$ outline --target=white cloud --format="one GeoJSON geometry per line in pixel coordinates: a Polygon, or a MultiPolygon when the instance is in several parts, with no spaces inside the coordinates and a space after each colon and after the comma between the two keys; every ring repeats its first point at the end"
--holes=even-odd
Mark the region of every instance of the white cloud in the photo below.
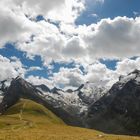
{"type": "Polygon", "coordinates": [[[61,68],[59,72],[58,73],[54,73],[52,78],[50,79],[53,80],[56,86],[67,87],[67,86],[76,87],[80,86],[83,82],[84,84],[83,74],[81,70],[77,68],[61,68]]]}
{"type": "Polygon", "coordinates": [[[105,64],[100,63],[99,61],[95,61],[93,64],[87,65],[82,65],[84,68],[84,72],[81,71],[80,66],[81,65],[75,64],[76,68],[61,68],[59,72],[52,75],[54,76],[50,78],[53,82],[55,86],[60,86],[65,88],[69,87],[73,87],[73,88],[77,87],[86,82],[90,82],[93,83],[98,86],[109,87],[110,87],[116,82],[119,80],[119,76],[122,75],[126,75],[135,70],[135,69],[139,69],[140,71],[140,58],[138,58],[134,60],[126,58],[124,59],[119,61],[116,65],[116,70],[111,70],[107,68],[105,64]]]}
{"type": "Polygon", "coordinates": [[[39,85],[43,84],[47,85],[50,89],[54,87],[54,85],[53,81],[50,80],[42,77],[36,76],[31,76],[33,75],[29,76],[26,80],[31,83],[35,85],[39,85]]]}
{"type": "Polygon", "coordinates": [[[78,62],[84,63],[85,62],[89,64],[93,62],[94,62],[95,59],[102,58],[107,58],[111,59],[118,58],[116,59],[135,56],[139,56],[140,54],[140,46],[139,48],[140,40],[140,31],[139,33],[140,28],[139,24],[140,22],[140,18],[132,19],[133,18],[121,17],[117,17],[113,20],[109,19],[102,19],[99,23],[90,25],[88,26],[82,25],[84,26],[74,26],[65,24],[61,24],[61,28],[60,31],[62,31],[66,34],[61,34],[59,31],[50,35],[45,34],[41,36],[36,37],[35,41],[28,44],[22,45],[22,49],[24,50],[28,49],[28,53],[37,54],[41,55],[43,59],[46,63],[47,64],[53,60],[56,61],[68,61],[72,59],[78,62]],[[71,27],[69,31],[67,27],[71,27]]]}
{"type": "Polygon", "coordinates": [[[24,77],[24,75],[26,71],[21,62],[19,61],[21,60],[15,59],[16,60],[11,60],[7,58],[0,55],[0,67],[1,65],[0,70],[0,81],[10,78],[15,78],[15,77],[20,75],[20,76],[24,77]]]}
{"type": "Polygon", "coordinates": [[[2,7],[2,5],[0,5],[0,18],[1,16],[0,23],[0,47],[2,47],[5,43],[10,42],[15,42],[19,40],[24,40],[28,39],[30,35],[28,34],[28,30],[29,31],[31,26],[28,26],[28,23],[25,17],[26,16],[20,16],[15,13],[13,13],[11,9],[7,9],[6,7],[2,7]]]}
{"type": "MultiPolygon", "coordinates": [[[[105,85],[109,85],[113,83],[114,79],[117,79],[118,74],[125,74],[130,72],[135,68],[139,68],[139,58],[135,60],[126,59],[131,57],[140,55],[140,17],[134,18],[136,19],[125,17],[117,17],[113,19],[103,19],[96,24],[92,24],[88,26],[84,25],[75,25],[74,21],[75,21],[80,14],[85,8],[84,0],[41,0],[43,1],[35,0],[0,0],[0,47],[2,47],[5,43],[10,42],[15,42],[18,49],[23,51],[27,53],[27,56],[31,58],[37,55],[41,56],[44,64],[48,66],[52,60],[59,62],[68,62],[72,60],[83,65],[87,73],[85,76],[79,68],[70,69],[62,68],[59,72],[54,74],[53,81],[55,85],[62,84],[60,85],[78,86],[82,83],[86,81],[101,83],[105,85]],[[109,70],[106,66],[98,62],[91,65],[88,65],[94,62],[99,58],[119,59],[126,58],[119,62],[116,67],[118,70],[114,71],[109,70]],[[54,24],[50,23],[46,21],[42,21],[38,22],[32,21],[28,18],[34,18],[41,13],[45,18],[55,22],[59,21],[59,27],[54,24]]],[[[0,58],[0,62],[2,66],[1,69],[0,79],[2,79],[10,77],[14,77],[20,73],[24,75],[25,71],[20,61],[14,58],[13,57],[11,62],[10,60],[1,56],[0,58]]],[[[33,82],[37,79],[38,83],[45,83],[50,85],[53,83],[46,79],[32,76],[27,79],[33,82]]],[[[97,0],[93,2],[97,2],[103,3],[103,0],[97,0]]],[[[41,69],[32,67],[28,70],[30,70],[41,69]]]]}
{"type": "Polygon", "coordinates": [[[29,43],[24,42],[24,43],[19,42],[18,47],[21,51],[23,51],[27,52],[28,57],[31,57],[37,55],[41,56],[41,57],[44,62],[44,64],[48,64],[53,60],[57,61],[58,60],[62,59],[61,50],[64,45],[65,41],[63,37],[63,35],[59,34],[59,32],[55,26],[48,23],[50,26],[46,26],[45,22],[43,21],[42,20],[42,25],[44,22],[45,26],[45,27],[38,25],[36,26],[38,27],[34,31],[38,33],[35,33],[34,41],[30,41],[29,43]],[[47,33],[46,31],[47,29],[47,33]],[[40,28],[41,27],[43,28],[40,28]],[[37,29],[39,30],[36,30],[37,29]]]}
{"type": "Polygon", "coordinates": [[[116,71],[111,70],[107,68],[104,64],[101,64],[100,62],[96,62],[90,65],[86,65],[83,70],[85,72],[81,71],[80,67],[72,68],[61,68],[59,72],[53,74],[53,77],[51,77],[51,80],[55,82],[53,83],[57,86],[64,87],[64,88],[69,87],[74,87],[72,88],[78,87],[82,84],[89,82],[93,83],[98,86],[98,85],[106,87],[106,86],[110,86],[109,87],[117,81],[119,76],[116,71]]]}
{"type": "MultiPolygon", "coordinates": [[[[135,60],[129,59],[124,59],[119,61],[116,66],[116,70],[113,70],[115,71],[109,69],[103,64],[98,61],[94,62],[93,64],[87,65],[83,65],[83,72],[80,68],[81,64],[75,64],[75,68],[60,68],[59,72],[57,73],[53,73],[51,77],[48,77],[48,79],[42,77],[36,76],[29,76],[26,80],[36,85],[45,84],[49,87],[51,88],[55,86],[60,87],[66,88],[69,87],[74,88],[78,87],[82,84],[88,81],[89,82],[91,82],[98,86],[98,85],[106,87],[106,86],[111,87],[114,83],[118,81],[118,77],[121,75],[125,75],[131,72],[135,69],[139,69],[140,71],[140,58],[136,58],[135,60]]],[[[18,58],[14,57],[10,58],[12,59],[5,58],[7,57],[0,56],[0,66],[1,64],[0,71],[1,71],[0,76],[0,80],[3,80],[9,78],[13,78],[19,75],[21,75],[23,78],[28,71],[35,70],[40,70],[43,68],[37,67],[30,67],[29,69],[25,69],[24,67],[18,58]]]]}
{"type": "Polygon", "coordinates": [[[92,17],[96,18],[100,17],[95,13],[91,14],[92,17]]]}
{"type": "Polygon", "coordinates": [[[74,21],[85,8],[84,4],[84,0],[49,0],[14,0],[3,0],[0,4],[16,11],[18,10],[32,18],[33,18],[39,15],[43,15],[46,19],[50,19],[54,21],[75,22],[74,21]]]}
{"type": "Polygon", "coordinates": [[[86,33],[83,37],[83,38],[87,44],[87,48],[89,52],[90,57],[95,58],[104,58],[102,57],[111,58],[121,58],[126,57],[139,56],[140,54],[140,46],[139,48],[140,40],[140,31],[139,33],[140,28],[139,24],[140,22],[140,18],[132,19],[133,18],[121,17],[116,17],[116,18],[112,20],[110,19],[102,19],[98,24],[94,25],[90,25],[91,27],[91,31],[86,33]]]}
{"type": "MultiPolygon", "coordinates": [[[[92,24],[88,26],[82,25],[76,26],[71,20],[67,22],[60,18],[60,28],[53,24],[45,21],[37,22],[29,20],[25,15],[26,11],[33,17],[35,12],[37,16],[41,12],[45,16],[51,12],[60,9],[64,10],[64,14],[65,13],[70,10],[71,15],[74,17],[73,22],[77,18],[79,13],[84,9],[84,1],[80,0],[70,0],[66,1],[62,0],[58,2],[54,1],[48,1],[22,0],[6,0],[0,2],[0,13],[1,17],[0,24],[0,44],[1,46],[7,42],[16,42],[18,49],[27,53],[28,58],[33,58],[33,56],[38,55],[43,59],[44,65],[48,65],[52,60],[60,62],[61,61],[67,61],[73,60],[77,62],[86,63],[90,64],[95,60],[99,58],[122,58],[136,56],[140,56],[140,46],[139,48],[140,40],[140,28],[139,24],[140,22],[140,18],[132,19],[134,18],[121,17],[117,17],[113,19],[103,19],[96,24],[92,24]],[[73,12],[76,13],[76,16],[73,15],[73,12]],[[32,34],[35,37],[31,38],[32,34]],[[46,6],[46,9],[43,7],[46,6]]],[[[56,17],[57,15],[63,16],[64,15],[57,11],[58,15],[55,13],[56,17]]],[[[52,20],[57,19],[55,16],[52,20]]],[[[69,16],[65,16],[69,19],[69,16]]]]}
{"type": "Polygon", "coordinates": [[[97,62],[94,63],[90,65],[87,65],[84,69],[86,70],[86,74],[84,79],[86,79],[86,81],[92,82],[96,84],[97,86],[100,85],[105,87],[108,86],[110,87],[113,84],[118,80],[118,73],[117,75],[116,71],[111,70],[106,67],[106,65],[101,63],[97,61],[97,62]]]}
{"type": "Polygon", "coordinates": [[[28,72],[31,71],[42,70],[43,68],[37,66],[33,66],[31,67],[27,70],[28,72]]]}
{"type": "Polygon", "coordinates": [[[86,49],[84,48],[84,44],[82,44],[82,40],[79,39],[81,38],[75,37],[71,38],[71,39],[67,41],[67,45],[63,47],[65,48],[62,49],[62,53],[65,57],[65,58],[69,57],[67,58],[80,58],[86,55],[86,49]]]}
{"type": "Polygon", "coordinates": [[[0,1],[0,18],[1,16],[0,23],[0,46],[2,47],[5,43],[10,42],[26,42],[30,41],[30,38],[32,34],[38,35],[40,39],[41,38],[44,37],[45,32],[49,33],[48,34],[52,34],[56,33],[55,31],[59,29],[52,24],[50,24],[46,22],[42,22],[36,23],[35,22],[30,20],[30,18],[35,18],[40,14],[42,14],[46,19],[50,19],[55,22],[57,21],[70,23],[74,23],[74,22],[79,15],[84,9],[84,0],[51,0],[53,1],[45,0],[40,1],[38,0],[4,0],[0,1]],[[50,27],[51,29],[51,33],[49,31],[50,27]]]}
{"type": "Polygon", "coordinates": [[[117,63],[116,69],[117,73],[121,75],[125,75],[128,74],[136,69],[140,70],[140,57],[139,57],[135,60],[129,59],[127,58],[117,63]]]}
{"type": "Polygon", "coordinates": [[[22,8],[25,13],[30,15],[34,14],[36,15],[40,14],[45,15],[50,11],[56,8],[59,8],[64,4],[65,0],[58,0],[60,1],[56,0],[51,0],[53,1],[47,0],[40,0],[42,1],[38,0],[12,0],[10,1],[16,5],[14,6],[21,6],[21,10],[22,8]]]}
{"type": "Polygon", "coordinates": [[[56,20],[67,23],[74,23],[74,22],[80,14],[81,12],[85,10],[85,4],[84,6],[85,1],[84,3],[85,0],[65,0],[65,4],[63,5],[63,9],[61,6],[61,9],[56,9],[52,11],[49,12],[47,16],[51,19],[55,21],[56,20]]]}

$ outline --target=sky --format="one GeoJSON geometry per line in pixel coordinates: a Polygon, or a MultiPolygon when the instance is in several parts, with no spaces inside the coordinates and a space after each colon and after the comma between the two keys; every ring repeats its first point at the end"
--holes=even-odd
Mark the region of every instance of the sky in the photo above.
{"type": "Polygon", "coordinates": [[[10,78],[14,78],[19,75],[34,84],[45,84],[51,88],[55,86],[61,88],[76,88],[86,82],[91,82],[103,86],[112,86],[118,79],[120,75],[125,75],[136,69],[140,69],[140,1],[138,0],[82,0],[30,0],[1,0],[0,3],[0,75],[0,81],[10,78]]]}

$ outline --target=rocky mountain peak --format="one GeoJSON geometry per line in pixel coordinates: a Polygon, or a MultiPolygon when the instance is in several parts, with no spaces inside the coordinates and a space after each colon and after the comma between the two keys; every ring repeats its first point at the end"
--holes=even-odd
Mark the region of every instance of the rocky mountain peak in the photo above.
{"type": "Polygon", "coordinates": [[[87,118],[89,126],[90,127],[109,133],[124,134],[131,134],[129,133],[136,134],[140,134],[140,76],[140,72],[139,70],[135,70],[126,76],[123,76],[118,82],[114,84],[110,90],[101,98],[90,106],[88,112],[87,118]]]}
{"type": "Polygon", "coordinates": [[[35,87],[43,92],[51,92],[50,88],[43,84],[39,85],[35,85],[35,87]]]}
{"type": "Polygon", "coordinates": [[[51,92],[57,94],[59,94],[59,91],[65,92],[63,90],[56,87],[55,87],[51,89],[51,92]]]}
{"type": "Polygon", "coordinates": [[[84,86],[84,84],[81,84],[78,89],[74,90],[76,91],[80,91],[84,86]]]}
{"type": "MultiPolygon", "coordinates": [[[[135,74],[140,75],[140,70],[136,69],[132,72],[132,74],[135,74]]],[[[130,74],[131,74],[131,73],[130,73],[130,74]]]]}

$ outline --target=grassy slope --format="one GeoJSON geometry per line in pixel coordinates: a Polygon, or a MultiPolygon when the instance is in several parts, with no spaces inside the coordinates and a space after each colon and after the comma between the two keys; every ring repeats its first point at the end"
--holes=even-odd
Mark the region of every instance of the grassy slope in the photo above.
{"type": "Polygon", "coordinates": [[[0,140],[136,140],[140,139],[140,138],[136,137],[119,136],[107,135],[97,131],[80,128],[67,126],[64,124],[62,120],[57,117],[47,109],[41,105],[29,100],[22,100],[8,110],[7,111],[3,116],[0,116],[0,140]]]}

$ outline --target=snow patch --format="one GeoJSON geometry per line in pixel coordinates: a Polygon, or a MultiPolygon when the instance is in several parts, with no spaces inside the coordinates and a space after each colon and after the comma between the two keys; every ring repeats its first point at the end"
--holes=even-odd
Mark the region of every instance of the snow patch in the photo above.
{"type": "Polygon", "coordinates": [[[136,74],[133,74],[133,73],[125,77],[121,78],[120,82],[123,83],[127,83],[127,82],[136,78],[136,74]]]}

